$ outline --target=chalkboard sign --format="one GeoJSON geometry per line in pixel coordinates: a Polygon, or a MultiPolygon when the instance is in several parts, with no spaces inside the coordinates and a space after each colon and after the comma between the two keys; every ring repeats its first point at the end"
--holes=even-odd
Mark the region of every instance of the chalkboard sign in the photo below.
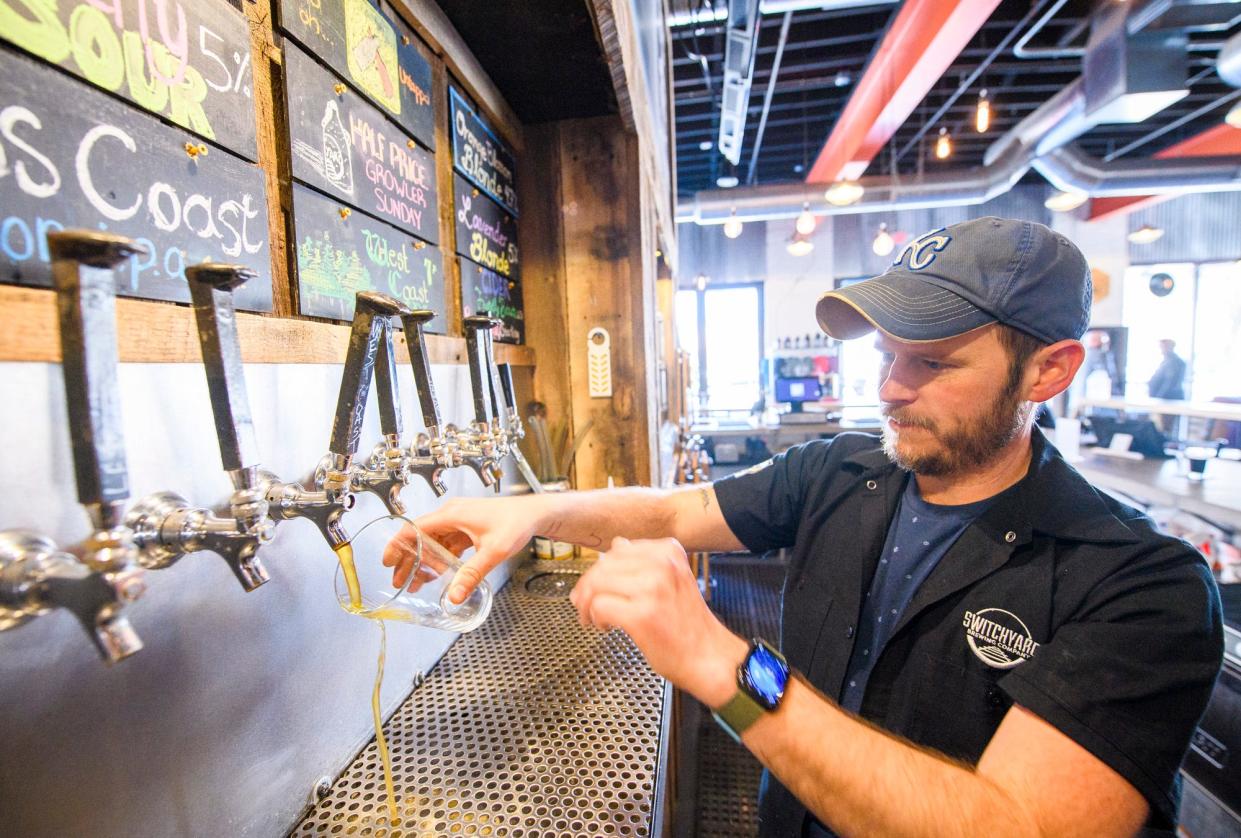
{"type": "Polygon", "coordinates": [[[512,343],[524,343],[524,315],[520,281],[515,278],[507,278],[465,259],[460,258],[462,303],[464,317],[479,313],[485,313],[500,318],[503,322],[495,331],[494,335],[497,340],[512,343]]]}
{"type": "Polygon", "coordinates": [[[366,0],[280,0],[281,26],[310,53],[317,56],[388,115],[429,148],[434,148],[434,120],[432,104],[432,71],[417,38],[403,21],[391,19],[366,0]]]}
{"type": "Polygon", "coordinates": [[[389,225],[359,213],[342,210],[341,205],[305,187],[296,184],[293,189],[300,313],[346,320],[353,318],[356,291],[373,290],[389,294],[411,308],[430,309],[440,314],[428,324],[428,331],[445,332],[443,266],[440,250],[389,225]]]}
{"type": "Polygon", "coordinates": [[[167,1],[131,0],[60,0],[0,0],[0,38],[209,140],[233,150],[252,161],[257,160],[255,111],[252,103],[249,29],[244,15],[222,0],[167,1]]]}
{"type": "MultiPolygon", "coordinates": [[[[184,302],[190,299],[183,269],[204,259],[246,265],[268,278],[271,269],[264,176],[259,168],[222,150],[209,149],[201,140],[82,83],[49,66],[0,48],[0,114],[0,213],[0,281],[47,287],[52,283],[45,234],[70,227],[97,228],[134,238],[148,247],[151,254],[132,258],[119,275],[118,294],[184,302]]],[[[271,311],[272,299],[270,280],[251,282],[239,289],[237,305],[248,310],[271,311]]]]}
{"type": "Polygon", "coordinates": [[[436,170],[433,156],[381,116],[379,112],[349,88],[339,94],[334,91],[335,76],[291,43],[285,47],[285,69],[294,177],[428,241],[438,242],[439,222],[436,197],[436,170]]]}
{"type": "Polygon", "coordinates": [[[515,219],[459,175],[454,175],[454,211],[457,252],[482,266],[508,277],[517,277],[521,271],[515,219]]]}
{"type": "Polygon", "coordinates": [[[514,215],[518,215],[515,179],[515,164],[512,152],[471,108],[456,90],[450,87],[450,92],[454,166],[475,185],[514,215]]]}

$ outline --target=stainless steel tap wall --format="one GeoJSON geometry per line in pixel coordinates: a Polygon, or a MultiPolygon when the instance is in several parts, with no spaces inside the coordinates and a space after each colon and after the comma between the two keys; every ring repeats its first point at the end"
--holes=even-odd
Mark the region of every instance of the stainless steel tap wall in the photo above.
{"type": "MultiPolygon", "coordinates": [[[[147,573],[148,592],[128,613],[146,648],[112,669],[105,666],[69,613],[54,613],[0,636],[0,836],[270,836],[286,834],[307,803],[316,778],[338,773],[373,734],[369,703],[379,639],[374,625],[341,612],[333,594],[334,557],[309,520],[284,522],[262,554],[273,579],[252,593],[244,593],[223,560],[212,554],[192,554],[171,568],[147,573]]],[[[0,529],[29,527],[69,546],[87,536],[87,516],[76,501],[60,366],[0,363],[0,493],[0,529]]],[[[178,490],[194,505],[217,506],[232,490],[221,468],[203,370],[189,364],[124,364],[119,373],[133,500],[160,489],[178,490]]],[[[327,448],[341,366],[247,365],[246,376],[264,466],[286,480],[302,480],[327,448]]],[[[414,674],[427,671],[451,643],[453,634],[401,625],[390,632],[382,702],[390,713],[409,692],[414,674]]],[[[445,420],[464,423],[471,415],[468,373],[464,365],[435,367],[433,373],[445,420]]],[[[362,494],[344,522],[354,530],[385,511],[376,497],[362,494]]],[[[459,468],[446,474],[450,496],[485,494],[474,473],[459,468]]],[[[403,368],[401,382],[409,438],[421,428],[412,379],[403,368]]],[[[403,490],[412,515],[427,511],[438,502],[420,479],[403,490]]],[[[380,437],[373,393],[361,442],[365,451],[380,437]]],[[[500,568],[490,581],[498,588],[509,571],[500,568]]]]}

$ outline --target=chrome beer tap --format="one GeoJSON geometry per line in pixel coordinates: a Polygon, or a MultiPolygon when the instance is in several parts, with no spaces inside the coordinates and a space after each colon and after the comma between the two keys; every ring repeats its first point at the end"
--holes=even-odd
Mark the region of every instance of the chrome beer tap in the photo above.
{"type": "Polygon", "coordinates": [[[375,446],[367,460],[352,466],[352,479],[355,490],[372,492],[384,502],[391,515],[400,516],[405,514],[406,508],[400,496],[401,490],[408,484],[411,457],[401,443],[402,423],[392,334],[393,326],[391,319],[385,319],[374,368],[374,373],[383,439],[375,446]]]}
{"type": "Polygon", "coordinates": [[[424,325],[436,316],[431,310],[414,310],[400,315],[404,330],[424,425],[427,431],[418,435],[410,447],[409,467],[411,471],[426,480],[438,497],[447,491],[442,479],[443,471],[464,464],[458,448],[457,429],[451,424],[442,429],[438,404],[431,376],[430,363],[425,341],[424,325]]]}
{"type": "Polygon", "coordinates": [[[150,569],[169,567],[189,552],[210,551],[223,557],[245,590],[252,591],[270,579],[256,552],[273,538],[274,526],[259,478],[257,445],[244,380],[232,291],[257,275],[245,266],[205,263],[187,268],[186,274],[192,297],[222,463],[235,489],[229,499],[230,517],[217,516],[208,509],[191,507],[184,498],[173,492],[158,492],[139,501],[125,517],[140,550],[139,563],[150,569]]]}
{"type": "Polygon", "coordinates": [[[143,593],[142,571],[135,566],[137,548],[121,517],[129,489],[118,389],[114,268],[144,249],[129,239],[97,231],[66,230],[48,235],[58,313],[63,373],[78,496],[90,516],[93,531],[74,556],[58,550],[52,540],[24,531],[0,532],[0,630],[11,628],[59,607],[68,609],[80,621],[107,662],[115,663],[142,649],[142,643],[124,613],[124,607],[143,593]]]}
{"type": "Polygon", "coordinates": [[[475,419],[466,430],[457,432],[463,463],[476,472],[484,485],[493,487],[497,493],[501,490],[500,479],[502,472],[498,464],[501,455],[490,412],[490,404],[486,389],[487,364],[482,351],[485,339],[480,333],[484,333],[498,322],[487,315],[474,315],[464,319],[475,419]]]}
{"type": "Polygon", "coordinates": [[[508,442],[508,449],[519,471],[534,493],[541,494],[545,489],[526,459],[519,445],[519,441],[525,437],[525,433],[516,404],[511,368],[508,363],[496,365],[506,407],[508,442]]]}
{"type": "Polygon", "coordinates": [[[333,548],[350,540],[341,523],[341,516],[354,505],[352,474],[353,459],[357,451],[369,388],[379,347],[388,318],[401,312],[404,308],[396,300],[383,294],[367,291],[357,293],[354,317],[328,453],[320,462],[314,476],[315,490],[309,490],[300,485],[282,482],[267,474],[266,496],[273,517],[279,520],[307,518],[316,525],[333,548]]]}

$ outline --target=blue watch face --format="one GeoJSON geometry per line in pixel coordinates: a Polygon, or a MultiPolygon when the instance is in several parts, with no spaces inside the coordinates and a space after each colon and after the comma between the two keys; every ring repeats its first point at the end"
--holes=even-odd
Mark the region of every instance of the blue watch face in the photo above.
{"type": "Polygon", "coordinates": [[[756,644],[745,662],[743,673],[746,684],[749,688],[747,692],[769,710],[773,710],[778,704],[786,687],[789,673],[785,663],[763,644],[756,644]]]}

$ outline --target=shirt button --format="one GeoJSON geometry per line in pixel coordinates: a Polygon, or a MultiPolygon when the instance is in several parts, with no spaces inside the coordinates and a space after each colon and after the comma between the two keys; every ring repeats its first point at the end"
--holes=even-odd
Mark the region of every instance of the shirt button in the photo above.
{"type": "Polygon", "coordinates": [[[853,626],[848,626],[845,632],[845,638],[853,638],[855,630],[853,626]]]}
{"type": "Polygon", "coordinates": [[[1017,536],[1014,531],[1008,531],[1004,536],[1006,543],[1011,543],[1015,542],[1017,536]]]}
{"type": "Polygon", "coordinates": [[[996,708],[1001,707],[1004,703],[1004,698],[1001,692],[996,686],[990,686],[986,692],[986,699],[989,705],[996,708]]]}
{"type": "Polygon", "coordinates": [[[868,480],[865,487],[869,490],[876,490],[878,483],[874,480],[868,480]]]}

